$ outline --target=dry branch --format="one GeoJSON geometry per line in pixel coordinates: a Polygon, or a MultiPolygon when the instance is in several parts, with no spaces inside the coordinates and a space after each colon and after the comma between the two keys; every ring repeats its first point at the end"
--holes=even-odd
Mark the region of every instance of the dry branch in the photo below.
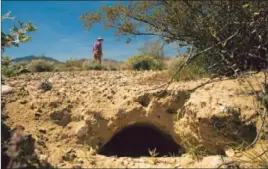
{"type": "Polygon", "coordinates": [[[177,70],[172,77],[169,82],[156,88],[146,90],[144,91],[149,91],[158,89],[166,86],[165,90],[162,92],[165,92],[168,88],[171,83],[172,83],[175,78],[181,71],[186,65],[190,63],[200,55],[205,53],[211,50],[216,46],[221,45],[223,43],[227,44],[226,43],[233,38],[239,33],[240,29],[238,30],[232,35],[226,39],[217,43],[216,45],[212,45],[211,47],[207,48],[202,51],[198,52],[197,53],[192,55],[193,49],[193,47],[191,47],[191,49],[185,61],[179,66],[177,70]]]}

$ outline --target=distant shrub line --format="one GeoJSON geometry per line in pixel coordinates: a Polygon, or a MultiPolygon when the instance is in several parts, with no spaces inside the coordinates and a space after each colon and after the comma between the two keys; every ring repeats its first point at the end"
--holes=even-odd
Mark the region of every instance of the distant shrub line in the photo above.
{"type": "MultiPolygon", "coordinates": [[[[151,55],[141,54],[142,55],[137,55],[129,57],[124,63],[115,62],[109,61],[105,61],[102,65],[98,61],[90,60],[73,60],[75,59],[68,60],[64,63],[57,63],[53,61],[42,59],[42,58],[28,62],[11,62],[10,57],[2,57],[2,78],[5,79],[5,78],[18,75],[22,73],[48,72],[69,71],[75,71],[98,70],[110,71],[125,70],[143,71],[146,70],[168,70],[168,75],[172,76],[172,74],[176,72],[177,68],[182,62],[185,58],[183,56],[170,59],[167,64],[163,58],[159,58],[151,55]]],[[[196,61],[183,69],[179,76],[176,77],[175,80],[190,80],[195,79],[208,76],[202,68],[202,62],[196,61]]]]}

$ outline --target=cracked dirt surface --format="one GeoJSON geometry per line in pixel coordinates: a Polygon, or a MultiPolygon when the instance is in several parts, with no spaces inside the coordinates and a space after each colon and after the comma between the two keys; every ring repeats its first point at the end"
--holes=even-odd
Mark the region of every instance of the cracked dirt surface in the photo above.
{"type": "MultiPolygon", "coordinates": [[[[256,115],[253,95],[243,93],[244,86],[248,92],[250,88],[245,81],[240,84],[237,79],[204,79],[186,82],[173,82],[165,93],[160,86],[166,83],[168,79],[164,72],[100,71],[83,71],[81,72],[64,72],[46,73],[26,74],[8,79],[5,85],[12,86],[13,92],[2,96],[2,104],[4,108],[2,114],[8,117],[6,123],[10,126],[21,125],[25,127],[26,132],[31,133],[36,140],[36,151],[39,157],[57,167],[97,167],[143,168],[148,167],[196,167],[200,168],[207,167],[211,168],[216,167],[224,161],[232,159],[226,152],[230,144],[234,143],[242,144],[243,141],[252,142],[260,125],[256,115]],[[116,133],[120,132],[123,128],[136,123],[151,124],[171,136],[176,143],[184,148],[186,153],[179,157],[159,157],[155,158],[149,157],[132,158],[128,157],[106,157],[95,152],[108,142],[116,133]],[[46,78],[52,83],[52,90],[45,92],[39,89],[40,83],[46,78]],[[197,160],[189,154],[196,149],[206,153],[206,157],[197,160]],[[225,111],[227,107],[231,107],[233,111],[225,111]]],[[[257,74],[249,78],[256,90],[261,90],[258,84],[263,78],[262,74],[257,74]]]]}

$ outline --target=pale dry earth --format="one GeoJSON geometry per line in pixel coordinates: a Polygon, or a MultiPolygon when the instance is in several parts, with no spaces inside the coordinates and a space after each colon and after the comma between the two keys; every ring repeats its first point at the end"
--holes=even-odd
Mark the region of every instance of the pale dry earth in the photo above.
{"type": "MultiPolygon", "coordinates": [[[[3,113],[8,116],[6,122],[11,128],[17,125],[25,126],[27,132],[32,134],[36,140],[36,151],[40,158],[55,166],[67,168],[77,166],[91,168],[111,168],[118,167],[122,168],[167,167],[185,168],[189,167],[208,168],[216,167],[222,163],[236,158],[245,159],[240,153],[232,150],[227,146],[235,142],[241,144],[241,140],[252,142],[261,124],[255,110],[256,106],[251,88],[246,81],[248,79],[256,90],[261,90],[260,85],[264,78],[261,73],[242,79],[241,83],[236,79],[204,79],[186,82],[174,82],[168,88],[167,92],[163,92],[165,87],[159,88],[169,80],[164,72],[147,71],[143,72],[121,71],[83,71],[81,72],[61,72],[26,74],[11,78],[6,81],[6,85],[12,87],[12,92],[2,93],[2,100],[5,107],[3,113]],[[160,157],[156,158],[148,157],[133,158],[125,157],[106,157],[95,152],[111,139],[113,135],[125,127],[136,123],[142,123],[151,124],[172,136],[176,143],[182,146],[188,152],[180,157],[160,157]],[[39,88],[40,84],[44,79],[48,79],[52,85],[52,89],[45,92],[39,88]],[[206,151],[206,157],[194,158],[191,154],[198,147],[206,151]],[[67,154],[75,154],[67,160],[63,158],[67,154]]],[[[267,138],[263,138],[265,144],[267,145],[267,138]]]]}

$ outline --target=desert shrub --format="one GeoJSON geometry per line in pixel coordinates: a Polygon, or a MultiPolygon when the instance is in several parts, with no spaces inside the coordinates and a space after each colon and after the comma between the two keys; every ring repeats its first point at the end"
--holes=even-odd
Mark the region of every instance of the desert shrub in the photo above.
{"type": "Polygon", "coordinates": [[[93,62],[92,60],[86,68],[86,70],[107,70],[109,69],[105,66],[99,63],[99,61],[97,61],[93,60],[93,62]]]}
{"type": "Polygon", "coordinates": [[[15,71],[15,69],[11,66],[10,61],[10,57],[8,56],[4,56],[6,57],[2,57],[1,72],[2,70],[2,78],[9,77],[13,75],[14,75],[15,71]]]}
{"type": "Polygon", "coordinates": [[[15,69],[11,66],[5,67],[7,66],[2,66],[2,78],[5,78],[10,77],[16,74],[16,73],[15,69]]]}
{"type": "MultiPolygon", "coordinates": [[[[184,67],[181,71],[174,79],[178,81],[181,80],[185,81],[190,80],[195,80],[200,78],[207,77],[210,75],[206,73],[203,67],[203,64],[201,59],[199,59],[184,67]]],[[[172,77],[176,72],[180,66],[185,60],[185,57],[183,56],[175,58],[174,58],[169,62],[168,67],[168,74],[172,77]]]]}
{"type": "Polygon", "coordinates": [[[91,64],[91,61],[89,60],[87,60],[83,62],[82,67],[83,70],[88,70],[88,66],[89,68],[91,64]]]}
{"type": "Polygon", "coordinates": [[[58,72],[62,71],[66,71],[65,65],[62,63],[58,63],[54,65],[54,70],[52,71],[58,72]]]}
{"type": "Polygon", "coordinates": [[[126,60],[126,63],[131,69],[136,70],[162,70],[164,66],[163,62],[160,60],[148,55],[136,55],[131,57],[126,60]]]}
{"type": "Polygon", "coordinates": [[[55,64],[54,62],[44,60],[40,59],[39,60],[35,60],[31,61],[28,65],[28,69],[32,72],[49,72],[54,70],[55,64]]]}
{"type": "Polygon", "coordinates": [[[82,60],[70,59],[72,60],[67,60],[64,65],[66,68],[66,70],[82,70],[83,66],[83,61],[82,60]]]}

